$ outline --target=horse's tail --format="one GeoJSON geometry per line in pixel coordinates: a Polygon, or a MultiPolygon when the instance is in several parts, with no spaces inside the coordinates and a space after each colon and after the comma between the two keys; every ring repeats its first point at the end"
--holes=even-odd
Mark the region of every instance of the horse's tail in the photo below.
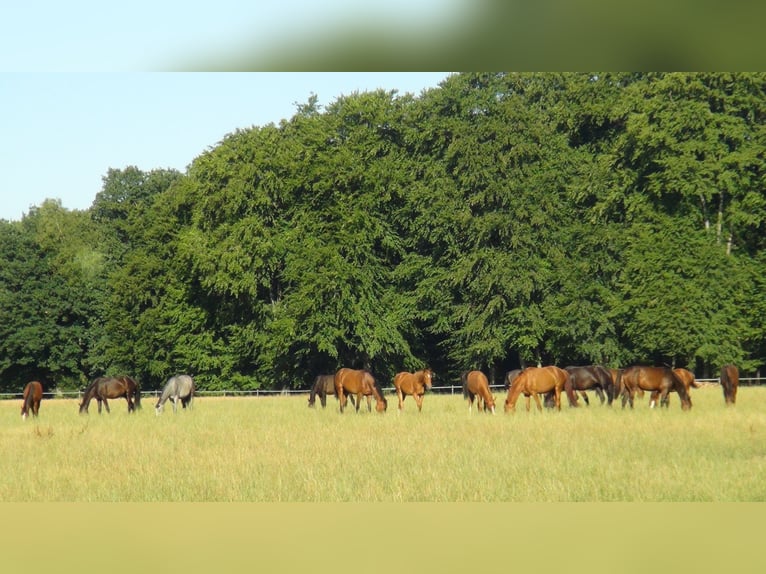
{"type": "Polygon", "coordinates": [[[470,398],[468,388],[468,383],[467,379],[468,375],[468,371],[465,371],[461,373],[461,380],[462,388],[464,399],[468,399],[470,398]]]}
{"type": "Polygon", "coordinates": [[[135,408],[138,409],[142,409],[141,400],[141,390],[139,384],[134,381],[133,381],[135,385],[134,398],[135,408]]]}

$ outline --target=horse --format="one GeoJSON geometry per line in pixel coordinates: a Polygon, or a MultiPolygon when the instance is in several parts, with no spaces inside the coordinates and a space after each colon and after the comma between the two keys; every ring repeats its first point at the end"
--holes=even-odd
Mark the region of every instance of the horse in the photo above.
{"type": "Polygon", "coordinates": [[[588,390],[594,390],[599,398],[603,406],[606,399],[610,407],[614,398],[614,385],[611,373],[605,367],[598,365],[590,365],[588,366],[571,366],[564,369],[569,375],[565,385],[565,389],[567,397],[571,406],[578,406],[577,397],[577,392],[579,392],[587,406],[589,406],[589,400],[585,391],[588,390]]]}
{"type": "Polygon", "coordinates": [[[521,373],[523,369],[513,369],[515,370],[508,371],[505,376],[504,383],[504,387],[506,391],[509,389],[513,382],[521,373]]]}
{"type": "Polygon", "coordinates": [[[187,406],[191,409],[196,388],[193,378],[188,375],[177,375],[168,379],[166,383],[155,407],[156,414],[159,415],[163,410],[164,403],[169,399],[173,402],[173,413],[177,412],[177,404],[180,399],[182,407],[186,410],[187,406]]]}
{"type": "Polygon", "coordinates": [[[109,414],[110,410],[107,399],[124,397],[128,404],[128,412],[131,413],[137,408],[141,408],[140,401],[140,389],[137,383],[131,378],[124,375],[114,377],[101,377],[94,379],[84,391],[82,402],[79,410],[80,414],[88,413],[88,407],[91,400],[95,398],[98,403],[98,411],[101,415],[101,411],[102,401],[106,409],[109,414]]]}
{"type": "MultiPolygon", "coordinates": [[[[700,385],[696,382],[694,373],[684,368],[676,368],[672,371],[680,378],[685,387],[688,394],[691,388],[700,388],[700,385]]],[[[656,404],[657,400],[659,397],[659,391],[653,391],[650,396],[650,404],[656,404]]],[[[667,399],[669,405],[669,396],[667,399]]],[[[670,392],[674,392],[672,388],[670,392]]]]}
{"type": "Polygon", "coordinates": [[[26,419],[30,412],[34,417],[38,417],[39,409],[43,394],[43,389],[41,383],[37,381],[31,381],[23,388],[23,403],[21,409],[21,413],[22,419],[26,419]]]}
{"type": "Polygon", "coordinates": [[[406,372],[400,372],[394,377],[393,385],[397,394],[399,411],[403,410],[403,401],[407,395],[411,395],[415,400],[420,413],[422,410],[423,397],[426,389],[431,389],[433,373],[430,369],[423,369],[414,373],[406,372]]]}
{"type": "Polygon", "coordinates": [[[624,389],[622,384],[621,377],[623,369],[610,368],[606,370],[608,370],[612,379],[613,387],[613,398],[615,399],[621,395],[624,389]]]}
{"type": "Polygon", "coordinates": [[[565,384],[569,377],[567,371],[555,366],[548,366],[544,367],[530,367],[524,370],[514,381],[509,390],[505,403],[505,412],[515,412],[515,405],[522,392],[526,398],[526,409],[530,411],[530,398],[534,398],[539,411],[543,411],[539,395],[553,391],[555,408],[561,411],[560,397],[565,384]]]}
{"type": "MultiPolygon", "coordinates": [[[[356,411],[359,411],[362,396],[374,396],[376,403],[376,411],[381,413],[387,410],[387,401],[383,395],[382,391],[370,372],[365,370],[357,370],[346,368],[342,368],[335,373],[334,382],[336,394],[340,402],[340,412],[343,413],[347,402],[347,394],[356,394],[356,411]]],[[[371,411],[371,406],[368,398],[368,410],[371,411]]]]}
{"type": "Polygon", "coordinates": [[[721,371],[720,381],[723,391],[724,398],[726,407],[727,406],[735,405],[739,378],[739,370],[734,364],[728,364],[723,367],[721,371]]]}
{"type": "MultiPolygon", "coordinates": [[[[327,395],[336,395],[334,380],[335,376],[332,374],[325,374],[317,376],[311,389],[307,405],[314,408],[317,394],[319,396],[322,408],[326,408],[326,399],[327,395]]],[[[354,406],[355,404],[353,395],[348,396],[354,406]]],[[[370,399],[368,395],[368,406],[370,399]]]]}
{"type": "Polygon", "coordinates": [[[477,410],[480,410],[482,401],[484,412],[489,411],[495,415],[495,402],[494,397],[490,391],[488,379],[484,373],[480,371],[473,370],[462,374],[461,376],[464,398],[469,402],[469,414],[471,411],[475,398],[477,402],[477,410]]]}
{"type": "MultiPolygon", "coordinates": [[[[647,391],[657,392],[660,399],[660,405],[668,408],[668,392],[673,391],[677,392],[681,400],[681,406],[683,410],[689,410],[692,406],[690,397],[683,382],[673,370],[668,367],[655,367],[633,366],[624,370],[620,379],[625,388],[622,399],[622,406],[625,407],[626,402],[630,402],[630,407],[633,408],[633,399],[638,388],[647,391]]],[[[654,408],[656,399],[650,402],[650,406],[654,408]]]]}

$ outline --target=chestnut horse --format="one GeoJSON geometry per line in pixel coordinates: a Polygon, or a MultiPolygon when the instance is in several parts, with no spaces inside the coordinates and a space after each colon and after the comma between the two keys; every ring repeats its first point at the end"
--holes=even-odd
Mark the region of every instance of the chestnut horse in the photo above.
{"type": "MultiPolygon", "coordinates": [[[[623,409],[627,401],[633,409],[633,399],[638,388],[647,391],[657,392],[662,406],[668,407],[668,392],[673,391],[677,392],[681,400],[682,410],[689,410],[692,406],[690,397],[682,380],[669,367],[655,367],[633,366],[624,370],[620,379],[624,387],[622,402],[623,409]]],[[[654,400],[649,404],[653,408],[656,404],[654,400]]]]}
{"type": "MultiPolygon", "coordinates": [[[[356,411],[359,411],[362,396],[368,396],[372,395],[376,401],[376,411],[381,413],[387,410],[387,402],[380,388],[371,373],[365,370],[357,370],[346,368],[342,368],[335,373],[334,382],[336,394],[340,402],[340,412],[343,413],[347,402],[347,395],[356,394],[356,411]]],[[[368,410],[372,410],[368,398],[368,410]]]]}
{"type": "Polygon", "coordinates": [[[101,415],[102,401],[106,409],[109,414],[110,410],[107,399],[124,397],[128,404],[128,412],[131,413],[137,408],[141,408],[140,401],[140,389],[137,383],[132,378],[123,375],[115,377],[100,377],[91,382],[84,392],[82,402],[79,410],[80,414],[88,413],[88,407],[91,400],[95,398],[98,403],[98,411],[101,415]]]}
{"type": "Polygon", "coordinates": [[[547,366],[545,367],[530,367],[526,369],[515,379],[510,388],[505,403],[505,412],[515,412],[515,405],[520,395],[524,394],[526,398],[526,409],[530,411],[530,398],[534,398],[539,411],[543,411],[539,395],[553,391],[555,408],[561,411],[561,393],[569,377],[567,371],[555,366],[547,366]]]}
{"type": "Polygon", "coordinates": [[[469,372],[463,373],[461,377],[464,397],[469,403],[469,414],[471,411],[475,398],[477,402],[477,410],[482,409],[482,401],[484,411],[489,411],[495,415],[495,402],[494,397],[490,391],[487,377],[480,371],[473,370],[469,372]]]}
{"type": "Polygon", "coordinates": [[[398,398],[398,407],[400,412],[403,408],[403,401],[407,395],[411,395],[415,400],[419,411],[421,413],[424,393],[427,389],[431,389],[433,373],[430,369],[423,369],[414,373],[406,372],[401,372],[396,375],[393,382],[398,398]]]}
{"type": "MultiPolygon", "coordinates": [[[[695,375],[690,371],[684,368],[677,368],[672,371],[680,378],[685,387],[688,394],[691,388],[699,388],[700,386],[695,379],[695,375]]],[[[650,404],[656,404],[659,397],[659,391],[653,391],[650,396],[650,404]]],[[[675,391],[672,388],[670,392],[675,391]]],[[[669,405],[669,396],[667,399],[669,405]]]]}
{"type": "Polygon", "coordinates": [[[720,380],[723,391],[726,406],[735,405],[739,378],[739,372],[737,367],[732,364],[723,366],[721,373],[720,380]]]}
{"type": "Polygon", "coordinates": [[[609,406],[611,406],[614,396],[614,385],[611,373],[605,367],[598,365],[589,365],[591,366],[567,367],[564,369],[569,375],[567,382],[565,384],[565,390],[571,407],[572,406],[578,406],[576,392],[579,391],[587,406],[590,404],[585,390],[594,390],[603,405],[605,401],[604,392],[609,406]]]}
{"type": "Polygon", "coordinates": [[[21,413],[22,419],[26,419],[30,412],[34,417],[38,417],[39,409],[43,394],[43,389],[41,383],[37,381],[32,381],[27,384],[23,390],[23,403],[21,409],[21,413]]]}
{"type": "MultiPolygon", "coordinates": [[[[326,408],[326,401],[327,395],[331,395],[336,396],[335,385],[334,381],[335,375],[331,374],[323,374],[317,376],[311,389],[308,404],[309,407],[315,407],[316,396],[319,396],[320,401],[322,408],[326,408]]],[[[353,395],[348,396],[354,406],[355,404],[355,400],[353,395]]],[[[370,398],[368,395],[368,408],[370,405],[370,398]]]]}

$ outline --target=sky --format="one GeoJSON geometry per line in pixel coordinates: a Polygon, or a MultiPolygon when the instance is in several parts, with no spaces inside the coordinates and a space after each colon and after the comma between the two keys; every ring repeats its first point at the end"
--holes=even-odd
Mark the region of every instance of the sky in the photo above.
{"type": "Polygon", "coordinates": [[[0,69],[9,71],[142,71],[186,67],[195,60],[258,54],[269,55],[269,47],[278,46],[282,49],[313,36],[327,41],[326,30],[333,34],[366,28],[384,31],[387,35],[417,34],[459,21],[461,15],[475,0],[326,0],[320,2],[312,0],[139,0],[105,2],[101,0],[33,0],[24,2],[6,2],[0,12],[0,69]]]}
{"type": "Polygon", "coordinates": [[[195,158],[236,130],[278,122],[294,115],[297,104],[306,103],[313,92],[321,105],[327,105],[341,95],[381,88],[418,95],[425,89],[436,87],[449,74],[445,72],[383,72],[207,73],[113,72],[100,73],[0,72],[0,220],[19,220],[33,206],[40,206],[45,199],[57,199],[69,210],[90,208],[108,170],[135,166],[142,170],[173,168],[183,172],[195,158]]]}

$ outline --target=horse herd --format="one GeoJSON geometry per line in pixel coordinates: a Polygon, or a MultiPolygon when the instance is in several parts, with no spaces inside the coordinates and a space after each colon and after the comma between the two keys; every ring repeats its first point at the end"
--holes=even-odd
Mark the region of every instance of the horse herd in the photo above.
{"type": "MultiPolygon", "coordinates": [[[[126,398],[129,413],[141,407],[141,395],[140,388],[137,382],[129,376],[120,375],[118,376],[100,377],[93,380],[84,390],[79,408],[79,414],[87,414],[90,404],[93,399],[97,401],[99,415],[102,411],[102,405],[110,414],[109,399],[126,398]]],[[[166,401],[171,399],[175,413],[179,402],[183,408],[191,407],[195,391],[195,384],[193,378],[187,375],[176,375],[169,378],[155,406],[155,411],[158,415],[162,412],[166,401]]],[[[37,381],[32,381],[25,386],[22,395],[21,417],[25,420],[30,413],[34,416],[38,416],[43,391],[41,383],[37,381]]]]}
{"type": "MultiPolygon", "coordinates": [[[[526,400],[526,410],[530,411],[530,401],[534,398],[538,410],[542,411],[541,394],[547,407],[561,410],[561,395],[565,394],[571,406],[579,406],[578,393],[585,403],[590,404],[585,391],[592,390],[604,402],[611,406],[616,398],[621,397],[623,409],[628,403],[633,408],[635,394],[647,391],[651,392],[650,405],[669,406],[669,392],[678,393],[683,411],[692,407],[689,389],[698,387],[693,373],[685,369],[672,369],[665,367],[632,366],[625,369],[611,369],[598,365],[589,366],[560,368],[556,366],[534,367],[510,371],[505,376],[504,385],[507,392],[504,408],[505,412],[514,413],[517,401],[523,395],[526,400]]],[[[311,389],[307,405],[314,407],[317,395],[324,409],[328,395],[334,395],[340,403],[340,413],[344,412],[349,398],[358,413],[363,398],[366,397],[368,411],[372,411],[371,398],[375,399],[377,413],[386,412],[388,404],[381,388],[370,371],[342,368],[334,374],[317,376],[311,389]]],[[[86,414],[93,398],[97,401],[99,415],[103,406],[110,412],[108,399],[126,398],[129,413],[140,407],[140,387],[130,376],[97,377],[84,390],[79,409],[80,414],[86,414]]],[[[414,373],[400,372],[394,377],[393,386],[398,399],[398,410],[402,410],[405,397],[412,396],[420,413],[425,392],[432,388],[433,372],[427,368],[414,373]]],[[[488,378],[482,371],[472,370],[461,374],[462,389],[470,413],[475,402],[478,410],[495,413],[495,396],[491,393],[488,378]]],[[[166,401],[171,399],[175,413],[179,402],[183,408],[191,407],[196,388],[193,378],[188,375],[176,375],[169,378],[155,406],[156,413],[160,414],[166,401]]],[[[38,416],[43,393],[42,385],[36,380],[24,386],[21,415],[25,420],[28,415],[38,416]]],[[[740,371],[733,364],[722,367],[720,379],[726,406],[735,404],[740,371]]]]}
{"type": "MultiPolygon", "coordinates": [[[[510,371],[506,374],[504,384],[507,394],[504,407],[505,413],[514,413],[519,398],[523,395],[526,400],[526,410],[530,411],[530,402],[533,398],[539,411],[544,408],[539,396],[544,396],[545,407],[561,410],[561,395],[565,394],[571,407],[579,406],[578,394],[587,405],[589,401],[586,391],[591,390],[604,402],[611,406],[614,400],[621,396],[623,409],[628,403],[633,409],[636,394],[643,395],[645,391],[650,392],[650,406],[669,406],[669,393],[674,392],[679,395],[682,410],[689,410],[692,406],[689,389],[699,387],[692,372],[686,369],[635,365],[624,369],[611,369],[598,365],[560,368],[556,366],[532,367],[510,371]]],[[[371,397],[375,397],[377,413],[387,410],[387,402],[379,385],[369,371],[343,368],[335,373],[317,376],[311,390],[307,405],[314,407],[318,395],[322,406],[326,406],[326,395],[335,395],[340,405],[340,413],[344,412],[349,396],[358,412],[363,397],[367,398],[368,411],[371,411],[371,397]]],[[[463,372],[461,378],[463,393],[470,413],[475,402],[478,410],[495,413],[495,396],[491,393],[488,378],[481,370],[463,372]]],[[[428,368],[413,373],[401,372],[394,377],[393,386],[398,398],[398,407],[401,412],[405,397],[411,394],[421,412],[425,391],[432,387],[433,372],[428,368]]],[[[733,364],[722,367],[720,379],[726,406],[735,404],[740,371],[733,364]]]]}

